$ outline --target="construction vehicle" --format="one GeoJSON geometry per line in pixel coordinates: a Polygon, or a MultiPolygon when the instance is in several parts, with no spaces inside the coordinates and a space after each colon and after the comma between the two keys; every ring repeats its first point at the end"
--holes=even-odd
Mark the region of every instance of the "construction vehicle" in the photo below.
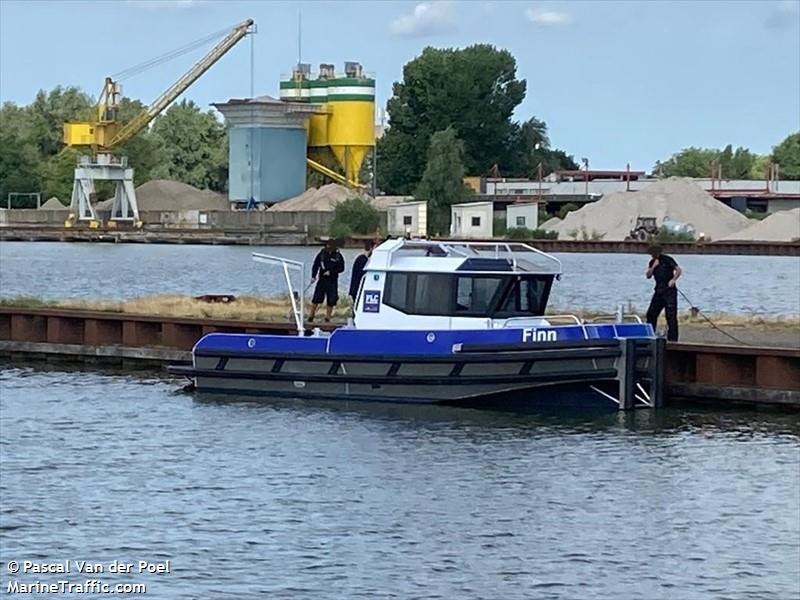
{"type": "MultiPolygon", "coordinates": [[[[111,77],[107,77],[90,121],[65,123],[63,129],[63,141],[67,147],[86,149],[92,153],[88,156],[81,156],[75,174],[69,214],[65,227],[72,227],[76,221],[88,222],[89,227],[97,228],[100,224],[92,202],[95,197],[95,181],[113,181],[116,185],[109,226],[115,226],[119,222],[128,222],[137,227],[141,226],[133,181],[133,170],[127,163],[127,158],[113,155],[113,150],[128,141],[143,130],[193,83],[235,45],[247,35],[254,32],[254,20],[247,19],[234,27],[202,58],[145,109],[124,125],[117,120],[122,93],[120,84],[111,77]]],[[[154,59],[143,64],[145,68],[161,59],[154,59]]],[[[171,52],[169,56],[177,55],[180,51],[171,52]]],[[[196,43],[184,48],[192,48],[196,43]]]]}
{"type": "Polygon", "coordinates": [[[675,236],[695,237],[695,228],[690,224],[672,220],[666,216],[659,227],[656,217],[644,217],[638,216],[634,227],[626,239],[627,240],[650,241],[661,232],[675,236]]]}
{"type": "Polygon", "coordinates": [[[642,241],[646,241],[657,235],[659,228],[655,217],[644,217],[638,216],[635,225],[631,230],[628,239],[642,241]]]}

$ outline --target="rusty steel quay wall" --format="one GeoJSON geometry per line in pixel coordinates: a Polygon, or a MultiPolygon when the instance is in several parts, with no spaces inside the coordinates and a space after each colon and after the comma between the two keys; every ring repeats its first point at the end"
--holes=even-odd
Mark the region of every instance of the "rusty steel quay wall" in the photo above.
{"type": "MultiPolygon", "coordinates": [[[[289,335],[294,333],[293,324],[249,321],[166,317],[94,311],[33,308],[0,307],[0,355],[12,357],[27,356],[115,361],[124,365],[140,361],[158,365],[189,360],[189,352],[197,340],[205,334],[214,332],[278,334],[289,335]]],[[[665,370],[666,395],[668,400],[685,399],[696,401],[740,402],[800,407],[800,349],[713,345],[686,343],[668,343],[665,370]]],[[[335,326],[327,325],[321,329],[332,330],[335,326]]]]}

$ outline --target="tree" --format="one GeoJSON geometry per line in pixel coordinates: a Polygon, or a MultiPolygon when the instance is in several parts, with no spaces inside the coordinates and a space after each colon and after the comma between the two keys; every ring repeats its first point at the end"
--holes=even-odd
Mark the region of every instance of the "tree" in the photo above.
{"type": "Polygon", "coordinates": [[[168,167],[166,175],[170,178],[201,188],[224,191],[227,183],[227,136],[223,125],[216,118],[212,111],[202,112],[194,102],[185,100],[173,105],[162,115],[156,118],[152,127],[152,134],[160,138],[168,167]]]}
{"type": "Polygon", "coordinates": [[[721,169],[722,177],[729,179],[748,179],[756,162],[757,156],[748,149],[740,146],[734,151],[732,145],[728,144],[723,150],[704,148],[691,147],[683,149],[661,164],[661,175],[668,177],[673,176],[702,178],[718,175],[718,169],[721,169]]]}
{"type": "Polygon", "coordinates": [[[374,233],[378,229],[380,222],[380,218],[376,209],[364,197],[352,197],[336,205],[334,212],[334,217],[330,227],[330,233],[332,237],[343,238],[356,234],[366,235],[374,233]]]}
{"type": "Polygon", "coordinates": [[[545,124],[535,118],[521,124],[512,121],[513,112],[525,97],[526,81],[516,79],[516,60],[507,50],[499,50],[490,45],[480,44],[461,49],[442,49],[426,48],[422,54],[405,65],[402,81],[394,84],[392,97],[387,106],[391,124],[378,145],[378,184],[389,193],[408,194],[416,187],[425,169],[431,135],[452,126],[464,144],[463,161],[467,173],[479,175],[484,174],[496,163],[502,173],[514,176],[531,176],[541,158],[534,160],[532,155],[538,142],[543,155],[549,147],[545,124]]]}
{"type": "Polygon", "coordinates": [[[0,110],[0,201],[4,202],[10,192],[40,192],[39,168],[40,160],[40,153],[36,144],[26,136],[23,126],[25,110],[12,103],[4,103],[0,110]]]}
{"type": "Polygon", "coordinates": [[[779,177],[792,180],[800,180],[800,132],[796,132],[786,137],[780,144],[773,148],[772,161],[780,166],[779,177]]]}
{"type": "Polygon", "coordinates": [[[434,133],[430,140],[427,163],[415,196],[428,201],[428,233],[433,236],[449,233],[451,206],[464,200],[469,192],[463,181],[466,172],[463,161],[464,145],[451,126],[446,129],[434,133]]]}

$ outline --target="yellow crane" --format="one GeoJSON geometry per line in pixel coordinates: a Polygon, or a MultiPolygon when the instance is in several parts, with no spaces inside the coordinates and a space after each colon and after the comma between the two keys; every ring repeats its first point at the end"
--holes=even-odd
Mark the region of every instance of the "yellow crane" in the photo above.
{"type": "Polygon", "coordinates": [[[89,221],[90,227],[97,227],[99,223],[91,201],[94,196],[94,182],[100,180],[116,181],[116,187],[111,216],[111,221],[131,221],[139,227],[140,222],[133,184],[133,169],[128,167],[126,158],[113,156],[110,152],[142,131],[164,110],[235,45],[249,33],[254,33],[254,20],[248,19],[237,25],[188,71],[145,109],[123,126],[117,120],[122,87],[111,77],[106,78],[91,121],[64,123],[63,140],[67,147],[91,148],[92,157],[82,156],[76,169],[69,216],[65,225],[69,227],[77,220],[89,221]]]}

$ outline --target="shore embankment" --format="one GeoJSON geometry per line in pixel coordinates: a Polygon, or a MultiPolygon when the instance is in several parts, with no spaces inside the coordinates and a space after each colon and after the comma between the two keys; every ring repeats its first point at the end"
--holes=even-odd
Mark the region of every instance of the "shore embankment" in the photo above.
{"type": "MultiPolygon", "coordinates": [[[[238,319],[216,316],[233,307],[207,308],[208,316],[192,317],[123,312],[132,306],[117,306],[118,310],[89,310],[85,308],[0,306],[0,355],[13,361],[34,359],[80,361],[98,364],[134,364],[161,365],[189,360],[191,347],[204,335],[213,332],[294,335],[294,327],[284,316],[285,306],[276,312],[276,300],[268,306],[253,306],[251,313],[239,308],[238,319]],[[250,320],[242,318],[246,314],[260,314],[262,320],[250,320]],[[271,315],[275,320],[263,320],[271,315]]],[[[791,341],[798,328],[788,322],[741,326],[742,343],[724,345],[683,341],[666,345],[665,380],[668,400],[690,399],[696,401],[737,402],[800,407],[800,346],[786,347],[750,345],[746,340],[755,331],[777,343],[791,341]]],[[[699,323],[687,323],[684,317],[684,340],[701,339],[705,335],[699,323]]],[[[321,329],[332,330],[343,323],[341,311],[335,323],[321,325],[321,329]]],[[[181,305],[175,301],[160,305],[174,308],[181,305]]],[[[159,306],[151,301],[137,306],[159,306]]]]}

